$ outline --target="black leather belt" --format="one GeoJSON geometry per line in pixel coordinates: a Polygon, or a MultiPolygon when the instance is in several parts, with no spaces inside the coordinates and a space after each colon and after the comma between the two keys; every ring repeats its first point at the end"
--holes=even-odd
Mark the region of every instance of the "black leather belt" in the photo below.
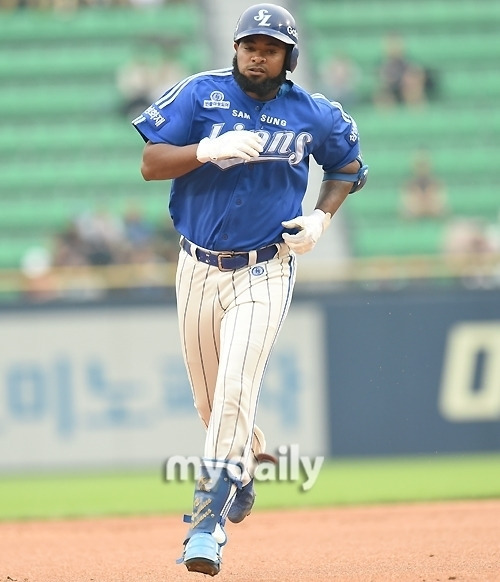
{"type": "MultiPolygon", "coordinates": [[[[202,249],[193,244],[185,238],[183,236],[180,242],[182,248],[189,254],[194,257],[199,261],[218,268],[222,271],[233,271],[248,266],[250,261],[250,253],[246,252],[210,251],[202,249]]],[[[277,243],[262,248],[255,251],[256,255],[255,264],[267,261],[275,257],[278,251],[277,243]]]]}

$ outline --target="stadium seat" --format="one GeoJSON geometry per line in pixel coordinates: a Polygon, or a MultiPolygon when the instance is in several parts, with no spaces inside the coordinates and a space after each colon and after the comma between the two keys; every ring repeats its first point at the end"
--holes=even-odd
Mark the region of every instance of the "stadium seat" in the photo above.
{"type": "Polygon", "coordinates": [[[455,2],[451,0],[423,0],[416,2],[409,0],[398,1],[390,0],[374,2],[370,0],[360,0],[353,6],[351,2],[341,1],[333,3],[326,0],[315,0],[307,3],[307,7],[301,15],[310,30],[325,31],[334,29],[347,30],[355,27],[362,32],[391,30],[412,31],[421,29],[440,34],[448,30],[455,30],[468,27],[472,24],[479,27],[491,27],[492,21],[500,20],[500,5],[484,0],[478,0],[474,2],[455,2]]]}
{"type": "Polygon", "coordinates": [[[46,42],[57,43],[71,41],[78,42],[97,41],[104,44],[115,39],[132,39],[147,35],[158,34],[165,38],[174,35],[191,35],[195,37],[199,29],[201,17],[193,3],[181,3],[163,8],[144,10],[139,10],[114,8],[84,9],[73,12],[17,11],[2,14],[3,25],[2,30],[2,43],[29,43],[33,44],[46,42]]]}
{"type": "MultiPolygon", "coordinates": [[[[339,52],[351,57],[360,68],[362,75],[358,98],[348,108],[360,127],[362,152],[371,172],[366,188],[349,198],[344,208],[354,255],[438,253],[442,226],[439,221],[409,226],[398,219],[399,188],[410,172],[413,152],[423,146],[429,149],[436,174],[445,182],[453,215],[496,217],[499,209],[500,174],[496,162],[500,157],[500,78],[498,74],[500,3],[487,0],[389,0],[352,2],[348,0],[314,0],[298,4],[297,20],[301,20],[301,57],[314,76],[326,59],[339,52]],[[374,107],[373,100],[385,34],[398,30],[404,37],[410,57],[437,72],[438,93],[424,109],[396,107],[387,110],[374,107]]],[[[22,10],[2,13],[2,31],[0,35],[0,110],[3,114],[0,142],[1,195],[0,200],[0,266],[16,266],[26,246],[44,241],[77,212],[103,204],[119,214],[125,211],[130,200],[139,200],[150,221],[161,220],[167,211],[169,183],[143,182],[139,169],[142,144],[131,124],[117,112],[116,71],[146,38],[179,39],[178,60],[190,73],[201,69],[207,52],[203,34],[203,20],[194,3],[167,3],[163,8],[147,10],[90,8],[71,13],[22,10]]]]}
{"type": "Polygon", "coordinates": [[[483,144],[487,143],[496,144],[500,131],[500,109],[494,108],[488,111],[488,119],[486,125],[475,108],[467,106],[466,102],[462,101],[454,107],[438,102],[427,108],[409,110],[404,107],[391,108],[386,110],[377,110],[375,115],[372,107],[356,107],[355,117],[362,131],[363,144],[390,145],[402,140],[410,146],[414,146],[427,144],[430,149],[434,143],[450,145],[458,140],[466,140],[470,142],[471,138],[483,144]]]}
{"type": "Polygon", "coordinates": [[[352,244],[353,251],[356,256],[365,257],[399,255],[432,255],[440,253],[443,240],[444,224],[440,221],[424,221],[412,223],[405,223],[399,220],[394,220],[380,224],[368,224],[360,225],[355,229],[352,244]]]}
{"type": "Polygon", "coordinates": [[[439,253],[443,224],[438,220],[412,224],[403,223],[398,215],[401,187],[410,174],[415,152],[424,147],[429,153],[435,174],[445,184],[451,216],[481,217],[492,222],[497,220],[499,210],[500,172],[495,160],[500,159],[500,78],[498,74],[498,55],[500,51],[500,4],[482,0],[422,0],[418,2],[407,0],[361,0],[354,4],[346,0],[313,0],[302,6],[299,17],[307,25],[304,42],[317,75],[330,58],[337,54],[345,55],[359,67],[361,75],[356,98],[346,108],[359,125],[363,157],[370,167],[369,182],[361,192],[349,197],[343,209],[354,255],[362,256],[439,253]],[[407,54],[412,61],[432,70],[437,81],[436,91],[428,104],[420,108],[401,105],[384,108],[375,105],[378,69],[382,60],[386,35],[395,31],[402,36],[407,54]]]}
{"type": "Polygon", "coordinates": [[[34,244],[45,244],[77,214],[103,206],[121,215],[132,199],[139,200],[151,222],[162,222],[167,211],[169,184],[164,182],[145,183],[140,174],[140,158],[143,145],[129,119],[124,118],[117,109],[120,99],[116,83],[116,70],[146,43],[162,39],[174,42],[179,62],[189,72],[200,67],[206,53],[200,32],[202,19],[192,3],[184,3],[148,10],[110,8],[82,9],[74,13],[65,13],[24,10],[2,13],[0,76],[0,110],[3,114],[0,136],[0,170],[2,177],[0,204],[0,267],[17,267],[25,249],[34,244]]]}

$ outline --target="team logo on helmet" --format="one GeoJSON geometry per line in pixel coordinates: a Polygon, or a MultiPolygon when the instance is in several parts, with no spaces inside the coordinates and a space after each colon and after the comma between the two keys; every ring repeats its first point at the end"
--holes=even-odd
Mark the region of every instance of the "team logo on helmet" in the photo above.
{"type": "Polygon", "coordinates": [[[285,9],[279,6],[271,4],[259,4],[249,8],[242,13],[236,25],[234,40],[237,41],[246,36],[254,34],[267,34],[281,40],[287,44],[297,45],[298,41],[298,34],[293,16],[285,9]]]}
{"type": "Polygon", "coordinates": [[[298,40],[298,35],[297,31],[294,27],[290,26],[288,26],[287,29],[288,34],[296,39],[297,42],[298,40]]]}
{"type": "Polygon", "coordinates": [[[272,23],[268,22],[271,17],[271,13],[267,10],[262,8],[254,18],[258,23],[259,21],[259,26],[266,26],[270,27],[272,23]]]}

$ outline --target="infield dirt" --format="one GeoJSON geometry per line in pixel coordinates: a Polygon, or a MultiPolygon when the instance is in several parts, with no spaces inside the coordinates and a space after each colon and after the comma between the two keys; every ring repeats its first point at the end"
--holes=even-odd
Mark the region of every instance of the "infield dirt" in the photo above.
{"type": "MultiPolygon", "coordinates": [[[[326,581],[401,582],[441,582],[451,580],[466,582],[500,582],[500,500],[486,500],[404,505],[328,508],[309,510],[265,512],[256,511],[240,524],[228,524],[229,542],[224,551],[222,572],[213,579],[222,582],[322,582],[326,581]]],[[[203,575],[189,572],[175,561],[180,555],[186,526],[180,516],[150,516],[28,522],[0,522],[0,582],[7,582],[183,582],[211,579],[203,575]]]]}

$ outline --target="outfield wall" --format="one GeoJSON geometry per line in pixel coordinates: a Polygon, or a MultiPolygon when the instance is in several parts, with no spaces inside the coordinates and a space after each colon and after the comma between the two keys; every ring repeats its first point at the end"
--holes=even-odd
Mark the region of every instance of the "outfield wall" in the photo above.
{"type": "Polygon", "coordinates": [[[369,295],[334,296],[326,303],[329,371],[330,454],[335,455],[373,455],[427,453],[451,453],[500,450],[500,292],[474,291],[464,290],[409,293],[377,293],[369,295]]]}
{"type": "MultiPolygon", "coordinates": [[[[180,348],[175,307],[171,304],[151,306],[83,306],[79,308],[20,310],[0,313],[1,344],[0,349],[0,469],[9,470],[36,468],[129,466],[134,465],[158,466],[173,455],[199,455],[203,450],[204,431],[194,407],[180,348]]],[[[328,441],[326,418],[326,367],[323,339],[326,333],[321,312],[316,305],[297,303],[292,316],[286,321],[282,336],[269,365],[262,394],[258,425],[269,434],[269,447],[299,443],[301,453],[309,455],[325,454],[328,441]]]]}
{"type": "MultiPolygon", "coordinates": [[[[500,450],[500,292],[445,291],[423,292],[305,294],[298,291],[270,363],[262,393],[258,423],[266,432],[269,449],[299,443],[301,454],[340,456],[394,455],[500,450]]],[[[0,471],[43,468],[157,465],[173,455],[197,455],[202,450],[203,432],[193,405],[180,353],[175,309],[172,302],[146,305],[95,305],[1,309],[0,319],[0,471]]]]}

